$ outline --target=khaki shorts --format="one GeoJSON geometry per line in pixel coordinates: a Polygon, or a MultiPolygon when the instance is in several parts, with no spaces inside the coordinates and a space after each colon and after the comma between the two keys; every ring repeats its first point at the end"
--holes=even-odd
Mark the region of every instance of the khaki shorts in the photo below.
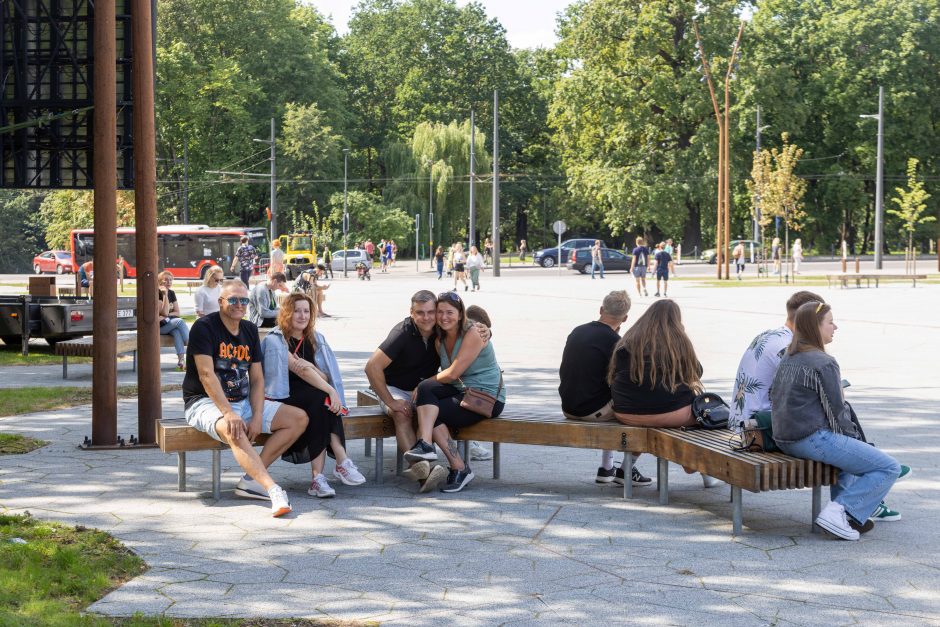
{"type": "MultiPolygon", "coordinates": [[[[400,400],[405,400],[412,403],[412,391],[403,390],[391,385],[387,385],[388,390],[393,399],[400,400]]],[[[383,412],[387,415],[391,416],[391,411],[386,404],[379,399],[379,404],[383,412]]]]}
{"type": "Polygon", "coordinates": [[[612,401],[610,401],[597,411],[585,416],[576,416],[563,411],[564,416],[568,419],[589,422],[608,422],[617,421],[613,410],[612,401]]]}

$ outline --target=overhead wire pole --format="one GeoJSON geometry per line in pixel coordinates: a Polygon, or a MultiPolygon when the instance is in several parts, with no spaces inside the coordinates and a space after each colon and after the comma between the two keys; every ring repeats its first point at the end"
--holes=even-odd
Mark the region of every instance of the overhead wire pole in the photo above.
{"type": "MultiPolygon", "coordinates": [[[[152,49],[152,4],[150,0],[134,0],[132,15],[133,33],[133,117],[134,135],[136,258],[138,270],[137,291],[138,418],[138,436],[140,444],[152,444],[156,442],[156,421],[162,417],[159,324],[157,313],[157,242],[154,77],[152,49]]],[[[184,203],[184,221],[188,221],[188,205],[184,203]]],[[[188,167],[186,149],[184,144],[184,168],[188,167]]]]}
{"type": "Polygon", "coordinates": [[[343,268],[344,278],[348,278],[348,229],[349,225],[348,206],[348,157],[350,150],[349,148],[343,148],[344,158],[344,183],[343,187],[344,199],[343,222],[343,247],[344,251],[343,260],[343,268]]]}
{"type": "Polygon", "coordinates": [[[725,78],[724,136],[724,172],[725,182],[723,187],[724,195],[724,221],[725,248],[724,252],[725,268],[725,279],[730,279],[730,153],[730,144],[729,140],[730,130],[729,116],[730,112],[730,81],[736,64],[739,47],[745,24],[743,19],[740,24],[738,33],[733,45],[731,55],[728,62],[728,67],[725,78]]]}
{"type": "Polygon", "coordinates": [[[276,152],[275,129],[275,118],[270,118],[270,136],[268,140],[258,139],[252,139],[256,142],[270,145],[270,154],[269,158],[270,166],[270,199],[269,203],[270,219],[270,238],[272,242],[277,236],[277,210],[276,187],[276,152]]]}
{"type": "MultiPolygon", "coordinates": [[[[114,2],[100,2],[95,4],[93,27],[94,76],[93,149],[94,225],[96,240],[94,254],[95,270],[94,279],[96,288],[93,301],[93,332],[95,340],[93,347],[92,412],[92,430],[91,447],[108,447],[117,445],[116,345],[117,323],[116,249],[117,245],[116,224],[117,141],[116,120],[116,11],[114,2]]],[[[135,54],[135,66],[139,60],[135,54]]]]}
{"type": "Polygon", "coordinates": [[[471,115],[470,122],[471,124],[470,137],[469,188],[469,218],[468,241],[467,250],[474,243],[475,239],[475,141],[475,122],[474,113],[471,109],[471,115]]]}
{"type": "Polygon", "coordinates": [[[428,219],[429,239],[429,256],[432,269],[434,268],[435,262],[435,253],[433,245],[434,238],[433,233],[433,161],[429,159],[427,163],[429,170],[429,215],[428,219]]]}
{"type": "Polygon", "coordinates": [[[499,104],[498,90],[494,90],[493,127],[493,176],[492,199],[492,229],[491,242],[493,249],[493,277],[500,277],[500,245],[499,228],[500,220],[499,197],[499,114],[498,110],[499,104]]]}
{"type": "Polygon", "coordinates": [[[883,139],[884,117],[883,105],[884,99],[884,91],[883,86],[879,86],[879,102],[878,113],[874,115],[861,115],[860,118],[875,118],[878,122],[877,138],[876,167],[875,212],[874,239],[874,263],[875,269],[882,269],[883,265],[882,256],[883,246],[883,139]]]}

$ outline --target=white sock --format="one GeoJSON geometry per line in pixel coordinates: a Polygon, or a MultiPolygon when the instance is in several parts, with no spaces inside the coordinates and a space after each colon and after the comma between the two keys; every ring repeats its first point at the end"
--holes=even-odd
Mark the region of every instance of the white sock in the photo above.
{"type": "Polygon", "coordinates": [[[613,468],[613,463],[614,455],[613,451],[609,450],[603,450],[602,453],[602,466],[605,470],[609,470],[613,468]]]}

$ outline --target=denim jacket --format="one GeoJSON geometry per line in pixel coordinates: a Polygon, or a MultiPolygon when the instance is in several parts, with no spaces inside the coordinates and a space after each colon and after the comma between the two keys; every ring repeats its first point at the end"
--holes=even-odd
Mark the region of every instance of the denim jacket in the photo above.
{"type": "MultiPolygon", "coordinates": [[[[262,342],[263,364],[265,387],[265,397],[271,399],[286,399],[290,394],[289,386],[288,353],[287,343],[280,329],[276,327],[267,334],[262,342]]],[[[327,375],[327,379],[336,390],[340,397],[341,402],[346,405],[344,388],[340,371],[335,355],[323,335],[315,330],[314,335],[317,348],[315,354],[314,365],[327,375]]]]}

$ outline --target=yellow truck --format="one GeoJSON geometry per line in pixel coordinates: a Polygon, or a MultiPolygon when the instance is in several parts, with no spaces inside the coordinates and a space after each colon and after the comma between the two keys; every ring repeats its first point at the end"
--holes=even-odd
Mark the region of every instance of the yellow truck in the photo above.
{"type": "Polygon", "coordinates": [[[288,279],[298,278],[302,272],[316,267],[317,262],[316,245],[314,237],[308,233],[296,233],[292,234],[279,236],[285,255],[285,273],[288,279]]]}

